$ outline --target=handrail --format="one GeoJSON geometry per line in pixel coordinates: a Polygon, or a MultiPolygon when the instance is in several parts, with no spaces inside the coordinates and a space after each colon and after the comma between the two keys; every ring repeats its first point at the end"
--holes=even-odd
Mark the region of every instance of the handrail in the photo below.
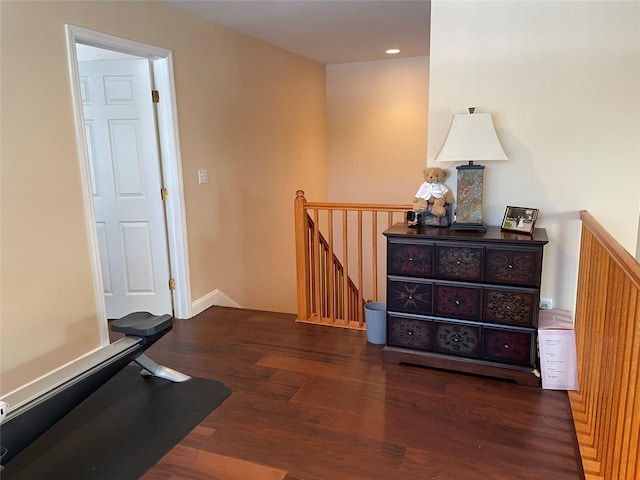
{"type": "Polygon", "coordinates": [[[405,219],[405,212],[412,208],[411,204],[380,204],[317,202],[307,202],[303,190],[297,190],[294,202],[297,285],[297,296],[298,300],[297,321],[361,329],[365,329],[364,312],[365,298],[376,301],[380,295],[378,277],[385,270],[379,266],[386,263],[384,252],[380,249],[384,244],[379,241],[382,231],[394,223],[405,219]],[[379,222],[379,214],[386,214],[386,221],[379,222]],[[364,234],[364,228],[370,228],[370,237],[364,234]],[[371,266],[369,271],[365,265],[371,266]],[[355,272],[352,277],[349,272],[355,272]]]}
{"type": "Polygon", "coordinates": [[[581,211],[582,228],[575,325],[576,337],[579,392],[568,392],[586,479],[628,480],[640,478],[640,265],[587,211],[581,211]]]}
{"type": "Polygon", "coordinates": [[[602,227],[588,211],[580,211],[580,218],[584,226],[588,229],[590,233],[606,250],[609,255],[620,267],[634,284],[638,288],[640,288],[640,263],[625,249],[619,243],[611,234],[602,227]]]}
{"type": "MultiPolygon", "coordinates": [[[[351,211],[362,211],[391,212],[400,212],[404,213],[413,208],[413,204],[376,204],[354,203],[316,202],[310,202],[305,200],[305,207],[308,209],[344,210],[351,211]]],[[[297,195],[300,193],[304,199],[304,191],[298,189],[297,195]]]]}

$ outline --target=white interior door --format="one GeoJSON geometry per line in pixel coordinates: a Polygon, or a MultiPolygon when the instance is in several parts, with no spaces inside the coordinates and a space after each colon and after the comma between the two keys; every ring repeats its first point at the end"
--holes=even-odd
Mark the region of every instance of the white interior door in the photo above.
{"type": "Polygon", "coordinates": [[[86,138],[89,160],[107,318],[118,318],[135,311],[146,311],[156,314],[172,314],[172,300],[169,285],[170,273],[164,207],[161,196],[161,174],[153,104],[151,98],[151,77],[149,63],[146,59],[129,60],[79,61],[79,70],[86,138]]]}

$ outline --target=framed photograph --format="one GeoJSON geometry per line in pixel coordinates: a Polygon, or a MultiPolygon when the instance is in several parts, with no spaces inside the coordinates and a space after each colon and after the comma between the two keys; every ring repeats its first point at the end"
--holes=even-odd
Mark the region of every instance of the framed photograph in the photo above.
{"type": "Polygon", "coordinates": [[[502,230],[531,234],[533,230],[539,211],[538,209],[523,207],[507,206],[502,224],[502,230]]]}

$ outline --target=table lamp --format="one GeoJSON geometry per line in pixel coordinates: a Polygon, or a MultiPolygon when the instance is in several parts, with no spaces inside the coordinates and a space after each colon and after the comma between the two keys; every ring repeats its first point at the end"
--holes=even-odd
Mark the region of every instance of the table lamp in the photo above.
{"type": "Polygon", "coordinates": [[[483,161],[504,160],[508,159],[498,139],[490,113],[474,113],[476,107],[469,107],[469,114],[462,114],[454,115],[451,124],[448,135],[440,151],[435,158],[435,162],[450,162],[469,161],[468,165],[457,166],[457,187],[455,221],[450,225],[449,230],[460,230],[486,232],[486,227],[482,220],[483,206],[483,181],[484,165],[475,165],[473,161],[483,161]]]}

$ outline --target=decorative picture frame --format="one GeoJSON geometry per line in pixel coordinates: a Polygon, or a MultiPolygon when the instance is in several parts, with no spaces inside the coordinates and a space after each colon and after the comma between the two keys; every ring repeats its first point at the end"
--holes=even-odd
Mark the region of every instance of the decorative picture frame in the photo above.
{"type": "Polygon", "coordinates": [[[530,234],[533,232],[534,226],[538,216],[539,210],[537,209],[527,207],[507,206],[501,228],[502,230],[530,234]]]}

